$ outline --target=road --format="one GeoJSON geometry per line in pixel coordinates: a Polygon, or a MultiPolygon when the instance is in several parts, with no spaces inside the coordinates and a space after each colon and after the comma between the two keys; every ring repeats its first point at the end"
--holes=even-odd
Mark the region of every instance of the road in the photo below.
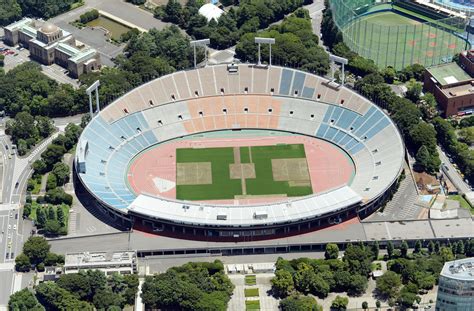
{"type": "Polygon", "coordinates": [[[448,169],[443,169],[443,172],[449,179],[458,190],[460,194],[463,194],[471,191],[471,189],[463,180],[463,179],[457,171],[456,169],[450,161],[446,154],[442,151],[440,147],[438,145],[438,150],[440,157],[440,159],[444,164],[447,168],[448,169]]]}

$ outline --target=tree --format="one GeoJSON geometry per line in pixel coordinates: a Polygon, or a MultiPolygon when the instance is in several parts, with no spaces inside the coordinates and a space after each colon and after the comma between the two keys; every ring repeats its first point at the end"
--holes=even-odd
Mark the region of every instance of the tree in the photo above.
{"type": "Polygon", "coordinates": [[[116,306],[120,308],[123,304],[124,303],[123,298],[119,293],[115,293],[109,288],[105,288],[103,289],[99,289],[95,294],[93,298],[93,302],[95,307],[100,310],[101,309],[107,310],[107,309],[111,307],[116,306]]]}
{"type": "Polygon", "coordinates": [[[422,90],[422,84],[413,79],[408,82],[407,87],[406,97],[414,102],[417,102],[420,98],[420,97],[422,90]]]}
{"type": "Polygon", "coordinates": [[[36,210],[36,223],[37,227],[42,228],[45,226],[47,219],[47,217],[43,207],[42,206],[38,206],[36,210]]]}
{"type": "Polygon", "coordinates": [[[446,247],[444,246],[440,248],[439,254],[444,262],[449,261],[450,261],[454,260],[454,256],[450,247],[446,247]]]}
{"type": "Polygon", "coordinates": [[[40,303],[48,310],[88,310],[92,311],[93,307],[88,303],[84,301],[81,301],[78,299],[70,292],[62,288],[57,284],[53,282],[44,282],[39,284],[36,288],[36,295],[40,303]]]}
{"type": "Polygon", "coordinates": [[[289,295],[294,289],[294,283],[292,275],[287,271],[285,270],[276,270],[275,275],[275,277],[271,279],[272,289],[273,293],[278,297],[285,297],[289,295]]]}
{"type": "Polygon", "coordinates": [[[64,261],[64,259],[62,255],[60,255],[53,253],[49,252],[44,260],[45,267],[46,266],[54,266],[58,264],[59,263],[63,263],[64,261]]]}
{"type": "Polygon", "coordinates": [[[422,249],[422,244],[420,240],[417,240],[415,243],[414,251],[412,252],[416,253],[420,253],[422,249]]]}
{"type": "Polygon", "coordinates": [[[331,305],[331,309],[338,310],[346,310],[347,306],[349,301],[347,297],[342,297],[338,295],[337,295],[335,299],[333,300],[331,305]]]}
{"type": "Polygon", "coordinates": [[[431,159],[431,156],[426,146],[424,145],[422,145],[418,150],[415,156],[416,161],[416,165],[423,171],[428,171],[431,159]]]}
{"type": "Polygon", "coordinates": [[[56,208],[57,220],[61,226],[62,227],[66,225],[65,221],[65,217],[63,209],[63,206],[59,206],[56,208]]]}
{"type": "Polygon", "coordinates": [[[50,246],[44,237],[36,236],[32,236],[26,241],[23,247],[23,251],[25,255],[29,258],[32,264],[37,264],[41,262],[45,259],[50,250],[50,246]]]}
{"type": "Polygon", "coordinates": [[[407,258],[408,252],[408,245],[406,241],[405,240],[403,241],[402,242],[400,247],[401,255],[403,258],[407,258]]]}
{"type": "Polygon", "coordinates": [[[66,151],[64,147],[65,146],[54,144],[55,143],[51,144],[47,147],[46,151],[43,152],[41,156],[46,165],[48,169],[52,169],[54,164],[60,161],[61,161],[63,156],[66,151]]]}
{"type": "Polygon", "coordinates": [[[366,291],[368,283],[367,277],[357,274],[353,275],[352,274],[350,285],[349,285],[347,290],[349,295],[351,295],[358,296],[362,294],[366,291]]]}
{"type": "Polygon", "coordinates": [[[369,309],[368,308],[368,302],[367,301],[363,301],[362,304],[362,308],[365,310],[369,309]]]}
{"type": "Polygon", "coordinates": [[[69,166],[62,162],[59,162],[53,165],[52,174],[56,177],[57,181],[57,184],[60,186],[64,185],[69,179],[70,171],[69,166]]]}
{"type": "Polygon", "coordinates": [[[337,259],[339,254],[339,249],[337,245],[338,244],[329,243],[327,245],[326,243],[325,258],[326,259],[337,259]]]}
{"type": "Polygon", "coordinates": [[[391,259],[393,255],[394,247],[392,242],[390,241],[388,241],[387,246],[387,250],[388,258],[391,259]]]}
{"type": "Polygon", "coordinates": [[[376,241],[371,245],[371,249],[373,256],[374,260],[377,260],[378,259],[379,251],[379,245],[378,241],[376,241]]]}
{"type": "Polygon", "coordinates": [[[407,285],[403,287],[397,300],[397,302],[401,305],[406,308],[410,308],[413,306],[415,302],[419,303],[422,299],[418,296],[417,295],[418,291],[418,287],[414,284],[412,283],[408,283],[407,285]]]}
{"type": "Polygon", "coordinates": [[[62,188],[58,187],[54,189],[52,189],[47,191],[45,198],[45,201],[49,203],[57,205],[60,204],[65,204],[69,206],[72,205],[72,201],[73,199],[71,195],[66,193],[65,192],[62,188]]]}
{"type": "Polygon", "coordinates": [[[434,252],[435,246],[434,242],[431,240],[430,241],[428,245],[428,252],[431,254],[434,252]]]}
{"type": "Polygon", "coordinates": [[[62,226],[61,225],[59,221],[55,219],[48,219],[45,224],[44,229],[45,233],[48,235],[57,235],[61,233],[62,226]]]}
{"type": "Polygon", "coordinates": [[[79,273],[75,273],[71,274],[63,274],[56,283],[60,287],[68,291],[77,297],[78,299],[83,300],[87,299],[92,296],[91,293],[91,288],[87,276],[79,273]]]}
{"type": "Polygon", "coordinates": [[[16,271],[22,272],[26,272],[30,271],[31,265],[30,258],[23,253],[22,253],[15,258],[15,267],[16,271]]]}
{"type": "Polygon", "coordinates": [[[321,311],[323,310],[322,306],[318,305],[316,300],[312,296],[294,295],[293,295],[281,300],[279,306],[282,311],[321,311]]]}
{"type": "Polygon", "coordinates": [[[56,175],[52,174],[48,174],[46,186],[46,190],[50,190],[55,188],[59,185],[57,183],[57,179],[56,175]]]}
{"type": "Polygon", "coordinates": [[[400,285],[401,287],[401,280],[399,275],[392,271],[386,271],[383,275],[378,278],[376,282],[376,289],[379,293],[381,295],[387,298],[391,299],[395,298],[398,294],[399,290],[400,285]]]}
{"type": "Polygon", "coordinates": [[[469,145],[473,145],[474,143],[474,127],[465,127],[467,128],[462,128],[458,133],[459,139],[469,145]]]}
{"type": "Polygon", "coordinates": [[[25,310],[32,311],[44,311],[45,309],[38,301],[33,293],[29,289],[25,288],[11,295],[9,299],[8,305],[8,309],[12,311],[21,311],[25,310]]]}

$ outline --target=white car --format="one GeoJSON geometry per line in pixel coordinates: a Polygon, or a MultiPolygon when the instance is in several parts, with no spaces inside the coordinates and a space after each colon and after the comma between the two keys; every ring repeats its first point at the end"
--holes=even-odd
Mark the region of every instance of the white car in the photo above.
{"type": "Polygon", "coordinates": [[[9,223],[8,228],[9,231],[11,229],[11,225],[9,223]]]}
{"type": "Polygon", "coordinates": [[[16,230],[17,227],[16,224],[14,224],[13,229],[14,230],[16,230]]]}

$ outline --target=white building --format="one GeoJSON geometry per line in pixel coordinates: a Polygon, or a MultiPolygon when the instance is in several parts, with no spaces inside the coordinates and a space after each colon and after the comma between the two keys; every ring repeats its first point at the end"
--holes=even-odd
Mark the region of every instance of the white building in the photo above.
{"type": "Polygon", "coordinates": [[[128,274],[132,274],[137,272],[137,257],[135,251],[126,251],[122,252],[97,252],[91,253],[87,252],[75,253],[69,253],[65,255],[64,274],[73,273],[77,273],[81,270],[100,270],[108,275],[113,273],[128,274]]]}
{"type": "Polygon", "coordinates": [[[439,280],[439,284],[437,296],[436,307],[436,311],[470,311],[474,310],[474,257],[447,262],[444,265],[439,280]]]}

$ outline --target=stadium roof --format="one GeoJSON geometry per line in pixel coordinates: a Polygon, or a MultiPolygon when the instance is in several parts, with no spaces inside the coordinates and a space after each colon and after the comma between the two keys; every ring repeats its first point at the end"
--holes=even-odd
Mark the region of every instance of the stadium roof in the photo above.
{"type": "Polygon", "coordinates": [[[217,21],[224,12],[224,11],[215,5],[210,3],[206,3],[208,4],[204,4],[199,10],[199,14],[203,15],[209,22],[212,18],[213,19],[217,21]]]}
{"type": "Polygon", "coordinates": [[[226,206],[210,205],[181,201],[171,201],[161,198],[152,197],[144,195],[139,195],[128,208],[131,211],[144,215],[148,215],[155,218],[175,222],[180,222],[189,224],[233,226],[250,225],[268,225],[313,218],[327,213],[336,211],[361,202],[362,197],[346,185],[341,188],[309,197],[305,197],[298,200],[294,200],[272,204],[252,206],[226,206]]]}
{"type": "Polygon", "coordinates": [[[455,63],[447,63],[449,64],[444,64],[432,67],[427,69],[436,80],[443,86],[456,83],[470,80],[471,78],[460,66],[455,63]]]}

